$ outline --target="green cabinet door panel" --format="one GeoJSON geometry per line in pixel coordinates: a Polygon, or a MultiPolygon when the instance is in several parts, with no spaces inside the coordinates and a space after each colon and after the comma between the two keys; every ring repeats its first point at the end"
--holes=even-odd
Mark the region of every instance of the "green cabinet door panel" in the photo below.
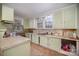
{"type": "Polygon", "coordinates": [[[49,42],[48,40],[49,44],[49,48],[56,51],[59,51],[61,47],[61,39],[55,38],[49,38],[49,42]]]}
{"type": "Polygon", "coordinates": [[[0,32],[0,39],[3,38],[5,32],[0,32]]]}
{"type": "Polygon", "coordinates": [[[32,36],[32,42],[38,44],[39,43],[38,39],[38,35],[34,34],[32,36]]]}
{"type": "Polygon", "coordinates": [[[46,47],[48,47],[48,41],[47,37],[44,36],[40,36],[40,45],[46,47]]]}
{"type": "Polygon", "coordinates": [[[30,44],[31,43],[26,42],[28,43],[24,43],[11,48],[10,49],[4,50],[3,55],[6,56],[30,56],[31,55],[30,44]]]}
{"type": "Polygon", "coordinates": [[[30,25],[29,24],[29,20],[28,19],[24,19],[23,21],[23,25],[26,30],[27,27],[28,29],[30,25]]]}
{"type": "Polygon", "coordinates": [[[5,33],[6,29],[0,29],[0,38],[4,38],[3,37],[5,33]]]}
{"type": "Polygon", "coordinates": [[[73,28],[71,29],[76,28],[76,19],[77,21],[76,16],[76,7],[74,6],[70,6],[72,7],[65,8],[64,11],[64,28],[73,28]]]}
{"type": "Polygon", "coordinates": [[[0,29],[6,29],[7,28],[6,25],[0,22],[0,29]]]}
{"type": "Polygon", "coordinates": [[[2,20],[14,21],[14,9],[6,6],[7,5],[2,5],[2,20]]]}
{"type": "Polygon", "coordinates": [[[51,49],[53,48],[53,39],[52,38],[48,38],[48,48],[51,49]]]}
{"type": "Polygon", "coordinates": [[[53,15],[53,28],[63,28],[63,15],[62,10],[58,10],[60,11],[56,11],[53,15]]]}

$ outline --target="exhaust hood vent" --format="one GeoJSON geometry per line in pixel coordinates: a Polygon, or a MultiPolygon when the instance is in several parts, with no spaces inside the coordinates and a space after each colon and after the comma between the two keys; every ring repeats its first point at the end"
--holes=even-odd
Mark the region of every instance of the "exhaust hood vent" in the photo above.
{"type": "Polygon", "coordinates": [[[6,24],[10,24],[14,23],[14,21],[2,20],[1,21],[1,22],[6,24]]]}

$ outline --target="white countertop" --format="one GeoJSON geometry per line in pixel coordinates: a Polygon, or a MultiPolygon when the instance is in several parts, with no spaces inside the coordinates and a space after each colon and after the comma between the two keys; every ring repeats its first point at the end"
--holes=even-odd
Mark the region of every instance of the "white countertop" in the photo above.
{"type": "Polygon", "coordinates": [[[30,40],[30,39],[26,37],[18,36],[14,37],[9,37],[0,39],[0,50],[2,51],[9,48],[16,46],[25,42],[31,41],[30,40]]]}
{"type": "Polygon", "coordinates": [[[56,38],[63,39],[75,41],[79,41],[78,39],[75,39],[66,37],[60,36],[48,35],[40,35],[38,36],[43,36],[53,38],[51,37],[56,38]]]}

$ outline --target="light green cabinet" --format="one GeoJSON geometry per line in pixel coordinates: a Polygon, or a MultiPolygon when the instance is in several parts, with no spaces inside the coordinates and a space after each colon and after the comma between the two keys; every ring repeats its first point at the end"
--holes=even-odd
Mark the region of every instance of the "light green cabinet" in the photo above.
{"type": "Polygon", "coordinates": [[[0,38],[4,38],[3,37],[5,33],[6,29],[0,29],[0,38]]]}
{"type": "Polygon", "coordinates": [[[53,49],[51,50],[59,51],[61,47],[61,39],[57,38],[49,38],[48,41],[48,48],[53,49]]]}
{"type": "Polygon", "coordinates": [[[38,35],[34,34],[32,36],[32,42],[38,44],[39,44],[38,35]]]}
{"type": "Polygon", "coordinates": [[[34,19],[30,19],[32,20],[29,20],[29,24],[30,28],[37,28],[37,22],[36,21],[38,20],[34,19]]]}
{"type": "Polygon", "coordinates": [[[29,28],[29,19],[24,19],[23,21],[23,25],[24,29],[29,28]]]}
{"type": "Polygon", "coordinates": [[[0,23],[0,29],[5,29],[6,27],[6,25],[1,22],[0,23]]]}
{"type": "Polygon", "coordinates": [[[14,9],[6,6],[4,5],[2,5],[2,20],[14,21],[14,9]]]}
{"type": "Polygon", "coordinates": [[[40,45],[44,47],[48,47],[48,38],[44,36],[40,36],[40,45]]]}
{"type": "Polygon", "coordinates": [[[6,27],[6,25],[2,22],[1,21],[5,20],[5,21],[9,22],[13,22],[14,20],[14,9],[6,6],[7,5],[4,5],[0,4],[0,25],[0,29],[5,29],[6,27]]]}
{"type": "Polygon", "coordinates": [[[60,10],[56,11],[53,15],[53,28],[54,28],[58,29],[63,28],[63,14],[62,10],[60,10]]]}
{"type": "Polygon", "coordinates": [[[3,38],[5,32],[1,32],[0,30],[0,38],[3,38]]]}
{"type": "Polygon", "coordinates": [[[28,43],[23,43],[14,47],[4,50],[3,53],[4,56],[30,56],[31,55],[31,51],[30,42],[26,42],[28,43]]]}
{"type": "Polygon", "coordinates": [[[78,5],[74,4],[60,9],[59,10],[54,12],[53,17],[53,28],[58,29],[77,29],[77,20],[79,23],[78,18],[78,14],[79,10],[78,12],[79,8],[78,5]]]}
{"type": "Polygon", "coordinates": [[[40,36],[40,45],[44,47],[48,48],[52,50],[59,51],[61,48],[61,39],[57,38],[49,37],[44,36],[40,36]]]}
{"type": "Polygon", "coordinates": [[[0,16],[0,20],[10,21],[14,21],[14,9],[2,4],[0,4],[0,14],[1,12],[0,16]]]}
{"type": "Polygon", "coordinates": [[[77,9],[75,8],[77,8],[74,4],[73,6],[69,6],[69,7],[63,9],[63,13],[64,17],[63,15],[64,19],[64,28],[70,28],[71,29],[76,28],[76,19],[77,21],[76,16],[77,9]]]}

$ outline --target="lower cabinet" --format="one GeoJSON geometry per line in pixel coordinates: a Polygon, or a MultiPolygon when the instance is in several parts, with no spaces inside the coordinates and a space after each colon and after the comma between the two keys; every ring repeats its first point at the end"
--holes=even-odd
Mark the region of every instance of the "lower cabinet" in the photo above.
{"type": "Polygon", "coordinates": [[[38,44],[39,44],[38,35],[34,34],[32,36],[32,42],[38,44]]]}
{"type": "Polygon", "coordinates": [[[2,51],[0,52],[2,52],[1,55],[4,56],[30,56],[31,55],[31,51],[30,42],[25,43],[27,42],[20,44],[15,46],[8,49],[6,49],[2,51]]]}
{"type": "Polygon", "coordinates": [[[48,41],[47,37],[43,36],[40,36],[40,45],[44,47],[48,47],[48,41]]]}
{"type": "Polygon", "coordinates": [[[40,43],[41,46],[48,48],[53,50],[58,51],[61,49],[61,39],[52,37],[40,36],[33,34],[32,37],[32,42],[38,44],[40,43]],[[40,37],[40,41],[39,38],[38,37],[40,37]]]}
{"type": "Polygon", "coordinates": [[[5,33],[6,29],[0,29],[0,38],[4,38],[3,37],[5,33]]]}
{"type": "Polygon", "coordinates": [[[61,48],[61,39],[57,38],[49,38],[48,41],[48,48],[53,49],[51,50],[59,51],[61,48]]]}

